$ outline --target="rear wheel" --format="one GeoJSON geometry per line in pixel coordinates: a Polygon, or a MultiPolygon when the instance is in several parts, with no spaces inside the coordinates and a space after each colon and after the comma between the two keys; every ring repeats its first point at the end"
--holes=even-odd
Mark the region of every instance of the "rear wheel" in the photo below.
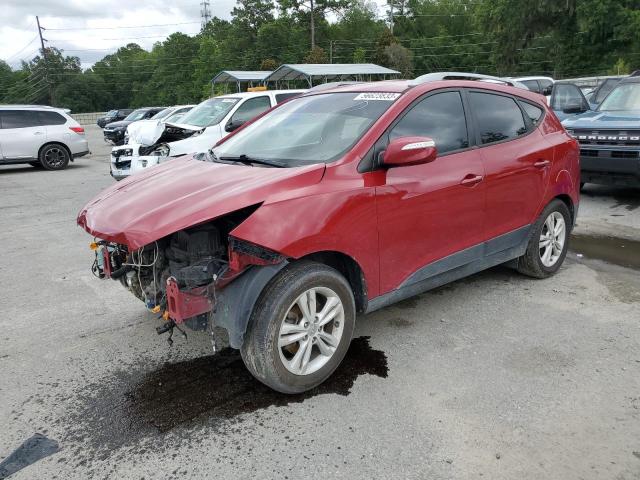
{"type": "Polygon", "coordinates": [[[318,263],[304,261],[285,268],[265,289],[255,307],[241,352],[246,366],[256,378],[275,390],[290,394],[303,392],[317,386],[327,379],[342,361],[350,344],[355,322],[355,303],[352,291],[346,279],[334,269],[318,263]]]}
{"type": "Polygon", "coordinates": [[[40,163],[42,167],[48,170],[60,170],[66,168],[70,160],[70,156],[66,148],[58,144],[51,144],[49,145],[45,145],[41,150],[39,156],[40,163]]]}
{"type": "Polygon", "coordinates": [[[556,273],[562,264],[567,253],[571,218],[569,210],[564,202],[555,199],[545,208],[533,227],[533,231],[525,254],[518,259],[518,271],[526,275],[538,278],[546,278],[556,273]]]}

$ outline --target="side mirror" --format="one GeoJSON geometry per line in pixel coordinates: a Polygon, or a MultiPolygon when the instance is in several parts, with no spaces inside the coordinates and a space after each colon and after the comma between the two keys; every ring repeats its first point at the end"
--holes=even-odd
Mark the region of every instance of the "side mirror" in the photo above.
{"type": "Polygon", "coordinates": [[[417,165],[431,162],[437,158],[437,149],[433,140],[427,137],[401,137],[391,141],[384,152],[383,159],[383,165],[389,167],[393,167],[417,165]]]}
{"type": "Polygon", "coordinates": [[[230,121],[226,124],[225,129],[226,132],[233,132],[245,123],[245,121],[240,120],[236,120],[234,121],[230,121]]]}
{"type": "Polygon", "coordinates": [[[584,107],[585,106],[580,103],[571,103],[573,104],[568,104],[562,109],[563,113],[568,114],[575,114],[582,113],[588,110],[588,109],[584,107]]]}

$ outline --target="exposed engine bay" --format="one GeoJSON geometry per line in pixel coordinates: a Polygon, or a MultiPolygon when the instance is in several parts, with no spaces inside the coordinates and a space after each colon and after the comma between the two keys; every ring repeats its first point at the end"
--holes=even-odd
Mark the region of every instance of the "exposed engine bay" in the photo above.
{"type": "Polygon", "coordinates": [[[175,326],[182,332],[178,325],[183,324],[194,330],[205,330],[209,325],[208,315],[215,309],[217,290],[222,289],[252,266],[280,263],[284,259],[278,254],[255,245],[230,237],[229,233],[254,211],[257,206],[241,210],[204,224],[177,232],[131,252],[127,246],[97,239],[91,246],[96,255],[92,268],[92,273],[100,279],[108,278],[119,280],[122,285],[145,304],[148,309],[164,318],[167,324],[157,328],[158,333],[171,332],[175,326]]]}
{"type": "Polygon", "coordinates": [[[200,127],[186,128],[170,124],[165,124],[162,133],[157,138],[153,139],[142,136],[130,139],[130,140],[141,144],[138,155],[143,156],[151,154],[157,147],[163,144],[185,139],[198,135],[205,129],[200,127]]]}

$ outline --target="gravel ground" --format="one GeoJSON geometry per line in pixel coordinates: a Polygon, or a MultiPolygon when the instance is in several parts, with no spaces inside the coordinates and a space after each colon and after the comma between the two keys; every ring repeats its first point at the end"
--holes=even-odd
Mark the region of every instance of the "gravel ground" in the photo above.
{"type": "Polygon", "coordinates": [[[108,173],[107,151],[97,128],[87,128],[93,154],[62,172],[39,171],[29,166],[1,166],[0,294],[0,460],[37,433],[58,443],[58,451],[13,474],[12,479],[273,478],[417,479],[472,478],[507,479],[640,479],[640,277],[638,271],[598,260],[626,248],[612,260],[621,264],[638,253],[636,242],[640,242],[640,191],[587,186],[576,231],[582,240],[556,277],[543,281],[529,280],[501,266],[360,318],[347,360],[332,379],[319,390],[296,398],[276,395],[250,379],[234,351],[212,357],[206,336],[176,337],[172,348],[153,331],[158,321],[115,282],[101,282],[91,275],[90,237],[74,224],[78,209],[99,190],[113,182],[108,173]],[[593,235],[606,235],[622,246],[601,250],[593,235]]]}

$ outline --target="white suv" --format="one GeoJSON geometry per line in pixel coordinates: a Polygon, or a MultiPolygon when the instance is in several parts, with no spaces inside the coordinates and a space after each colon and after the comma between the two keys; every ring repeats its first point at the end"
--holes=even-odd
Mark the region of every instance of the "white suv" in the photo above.
{"type": "Polygon", "coordinates": [[[0,164],[9,164],[26,163],[49,170],[60,170],[66,168],[69,162],[76,158],[90,153],[84,130],[82,126],[67,114],[67,110],[44,106],[18,105],[0,105],[0,164]]]}
{"type": "Polygon", "coordinates": [[[306,90],[274,90],[270,91],[248,92],[224,95],[211,98],[200,103],[181,118],[179,123],[165,123],[163,127],[154,132],[154,136],[129,134],[128,144],[112,148],[111,156],[111,174],[116,180],[120,180],[132,174],[143,171],[164,161],[182,155],[207,151],[219,140],[235,129],[279,103],[304,92],[306,90]]]}

